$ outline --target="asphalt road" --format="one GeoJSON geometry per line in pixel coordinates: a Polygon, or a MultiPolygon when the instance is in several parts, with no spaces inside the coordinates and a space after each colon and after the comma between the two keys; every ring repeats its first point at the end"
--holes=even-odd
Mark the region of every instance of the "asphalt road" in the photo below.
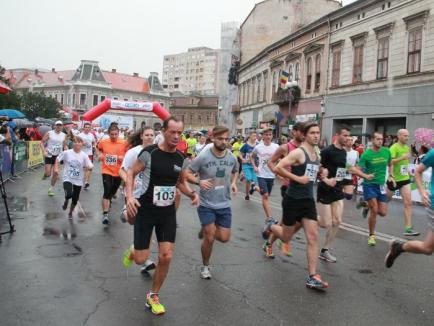
{"type": "MultiPolygon", "coordinates": [[[[383,262],[390,238],[402,237],[403,219],[401,202],[391,202],[389,216],[378,220],[378,232],[383,233],[384,240],[377,241],[377,247],[368,247],[366,234],[367,222],[354,207],[354,203],[346,202],[344,217],[345,226],[339,232],[332,252],[339,258],[336,264],[319,262],[319,272],[331,285],[325,294],[305,288],[306,273],[305,238],[301,232],[294,242],[294,256],[290,258],[278,254],[275,260],[266,259],[261,249],[262,243],[260,231],[263,221],[263,213],[259,196],[255,194],[251,201],[245,201],[242,193],[233,198],[233,233],[230,243],[215,245],[212,260],[212,280],[203,280],[198,277],[201,264],[200,241],[196,238],[199,227],[196,211],[184,198],[178,216],[177,244],[169,275],[160,293],[161,300],[168,312],[162,317],[154,317],[144,306],[144,297],[151,284],[151,277],[141,275],[138,266],[127,270],[121,264],[121,254],[132,243],[132,227],[118,220],[122,199],[119,195],[112,208],[113,223],[106,229],[101,223],[100,198],[102,194],[101,176],[95,171],[90,190],[82,192],[80,204],[71,223],[62,210],[63,194],[60,182],[56,187],[56,197],[50,198],[47,194],[48,181],[41,181],[42,169],[24,174],[16,184],[8,182],[6,186],[17,232],[3,237],[0,246],[0,325],[228,325],[432,325],[434,318],[434,285],[432,257],[405,254],[398,259],[392,269],[386,270],[383,262]]],[[[414,211],[414,224],[416,229],[422,231],[421,240],[426,230],[425,214],[423,207],[415,206],[414,211]]],[[[280,217],[280,196],[277,187],[271,199],[275,217],[280,217]]],[[[0,230],[7,230],[4,218],[3,203],[0,203],[0,230]]],[[[154,258],[157,244],[153,243],[154,258]]],[[[325,232],[320,230],[322,242],[325,232]]]]}

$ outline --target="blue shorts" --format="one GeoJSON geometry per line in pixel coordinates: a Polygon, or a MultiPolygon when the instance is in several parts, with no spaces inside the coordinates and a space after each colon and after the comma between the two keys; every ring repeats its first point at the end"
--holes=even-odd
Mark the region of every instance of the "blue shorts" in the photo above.
{"type": "Polygon", "coordinates": [[[260,189],[260,193],[261,195],[268,194],[270,195],[273,187],[274,181],[274,179],[272,178],[267,178],[257,177],[258,183],[258,185],[260,189]]]}
{"type": "Polygon", "coordinates": [[[198,206],[197,210],[202,227],[210,224],[214,224],[221,227],[226,228],[231,228],[231,221],[232,217],[231,208],[213,209],[202,206],[198,206]]]}
{"type": "Polygon", "coordinates": [[[381,186],[376,184],[363,184],[363,197],[365,201],[367,201],[371,199],[376,199],[380,202],[386,203],[388,200],[386,192],[386,186],[384,185],[381,186]]]}
{"type": "Polygon", "coordinates": [[[247,182],[252,182],[257,183],[257,179],[256,174],[251,164],[243,164],[242,166],[242,170],[244,173],[245,178],[247,182]]]}

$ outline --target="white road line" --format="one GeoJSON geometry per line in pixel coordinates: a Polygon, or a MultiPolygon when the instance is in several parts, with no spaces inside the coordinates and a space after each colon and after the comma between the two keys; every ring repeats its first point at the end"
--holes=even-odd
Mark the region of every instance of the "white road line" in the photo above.
{"type": "Polygon", "coordinates": [[[78,208],[80,209],[84,216],[85,217],[87,217],[85,212],[82,207],[79,201],[77,203],[78,208]]]}
{"type": "MultiPolygon", "coordinates": [[[[369,236],[369,230],[359,226],[348,223],[346,223],[342,222],[340,226],[341,229],[361,235],[365,236],[369,236]]],[[[401,238],[391,235],[378,232],[376,232],[375,235],[377,240],[384,241],[388,243],[394,240],[397,240],[403,242],[408,241],[405,239],[401,238]]],[[[281,205],[270,200],[270,206],[275,209],[281,211],[281,205]]],[[[262,201],[259,199],[254,197],[250,197],[250,201],[257,203],[262,205],[262,201]]],[[[238,192],[237,194],[245,195],[244,193],[238,192]]]]}

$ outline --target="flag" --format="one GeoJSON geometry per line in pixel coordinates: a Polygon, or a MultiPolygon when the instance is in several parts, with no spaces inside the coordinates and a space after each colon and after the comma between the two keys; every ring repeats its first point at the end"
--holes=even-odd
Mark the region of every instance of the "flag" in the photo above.
{"type": "Polygon", "coordinates": [[[280,82],[283,86],[284,85],[288,82],[289,77],[289,73],[283,70],[280,70],[280,82]]]}

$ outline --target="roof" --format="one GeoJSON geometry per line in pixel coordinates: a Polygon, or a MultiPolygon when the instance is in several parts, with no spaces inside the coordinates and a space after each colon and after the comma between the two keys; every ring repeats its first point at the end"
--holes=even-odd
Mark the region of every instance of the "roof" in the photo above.
{"type": "Polygon", "coordinates": [[[65,85],[65,82],[71,79],[75,72],[75,70],[71,70],[51,72],[40,72],[36,69],[37,70],[23,69],[16,69],[11,70],[6,70],[5,77],[9,79],[11,86],[18,88],[28,88],[31,86],[36,86],[52,87],[61,86],[65,85]]]}
{"type": "Polygon", "coordinates": [[[149,86],[147,78],[137,77],[121,73],[116,72],[116,73],[105,71],[101,71],[106,81],[111,84],[113,89],[121,90],[140,93],[149,93],[149,86]]]}

